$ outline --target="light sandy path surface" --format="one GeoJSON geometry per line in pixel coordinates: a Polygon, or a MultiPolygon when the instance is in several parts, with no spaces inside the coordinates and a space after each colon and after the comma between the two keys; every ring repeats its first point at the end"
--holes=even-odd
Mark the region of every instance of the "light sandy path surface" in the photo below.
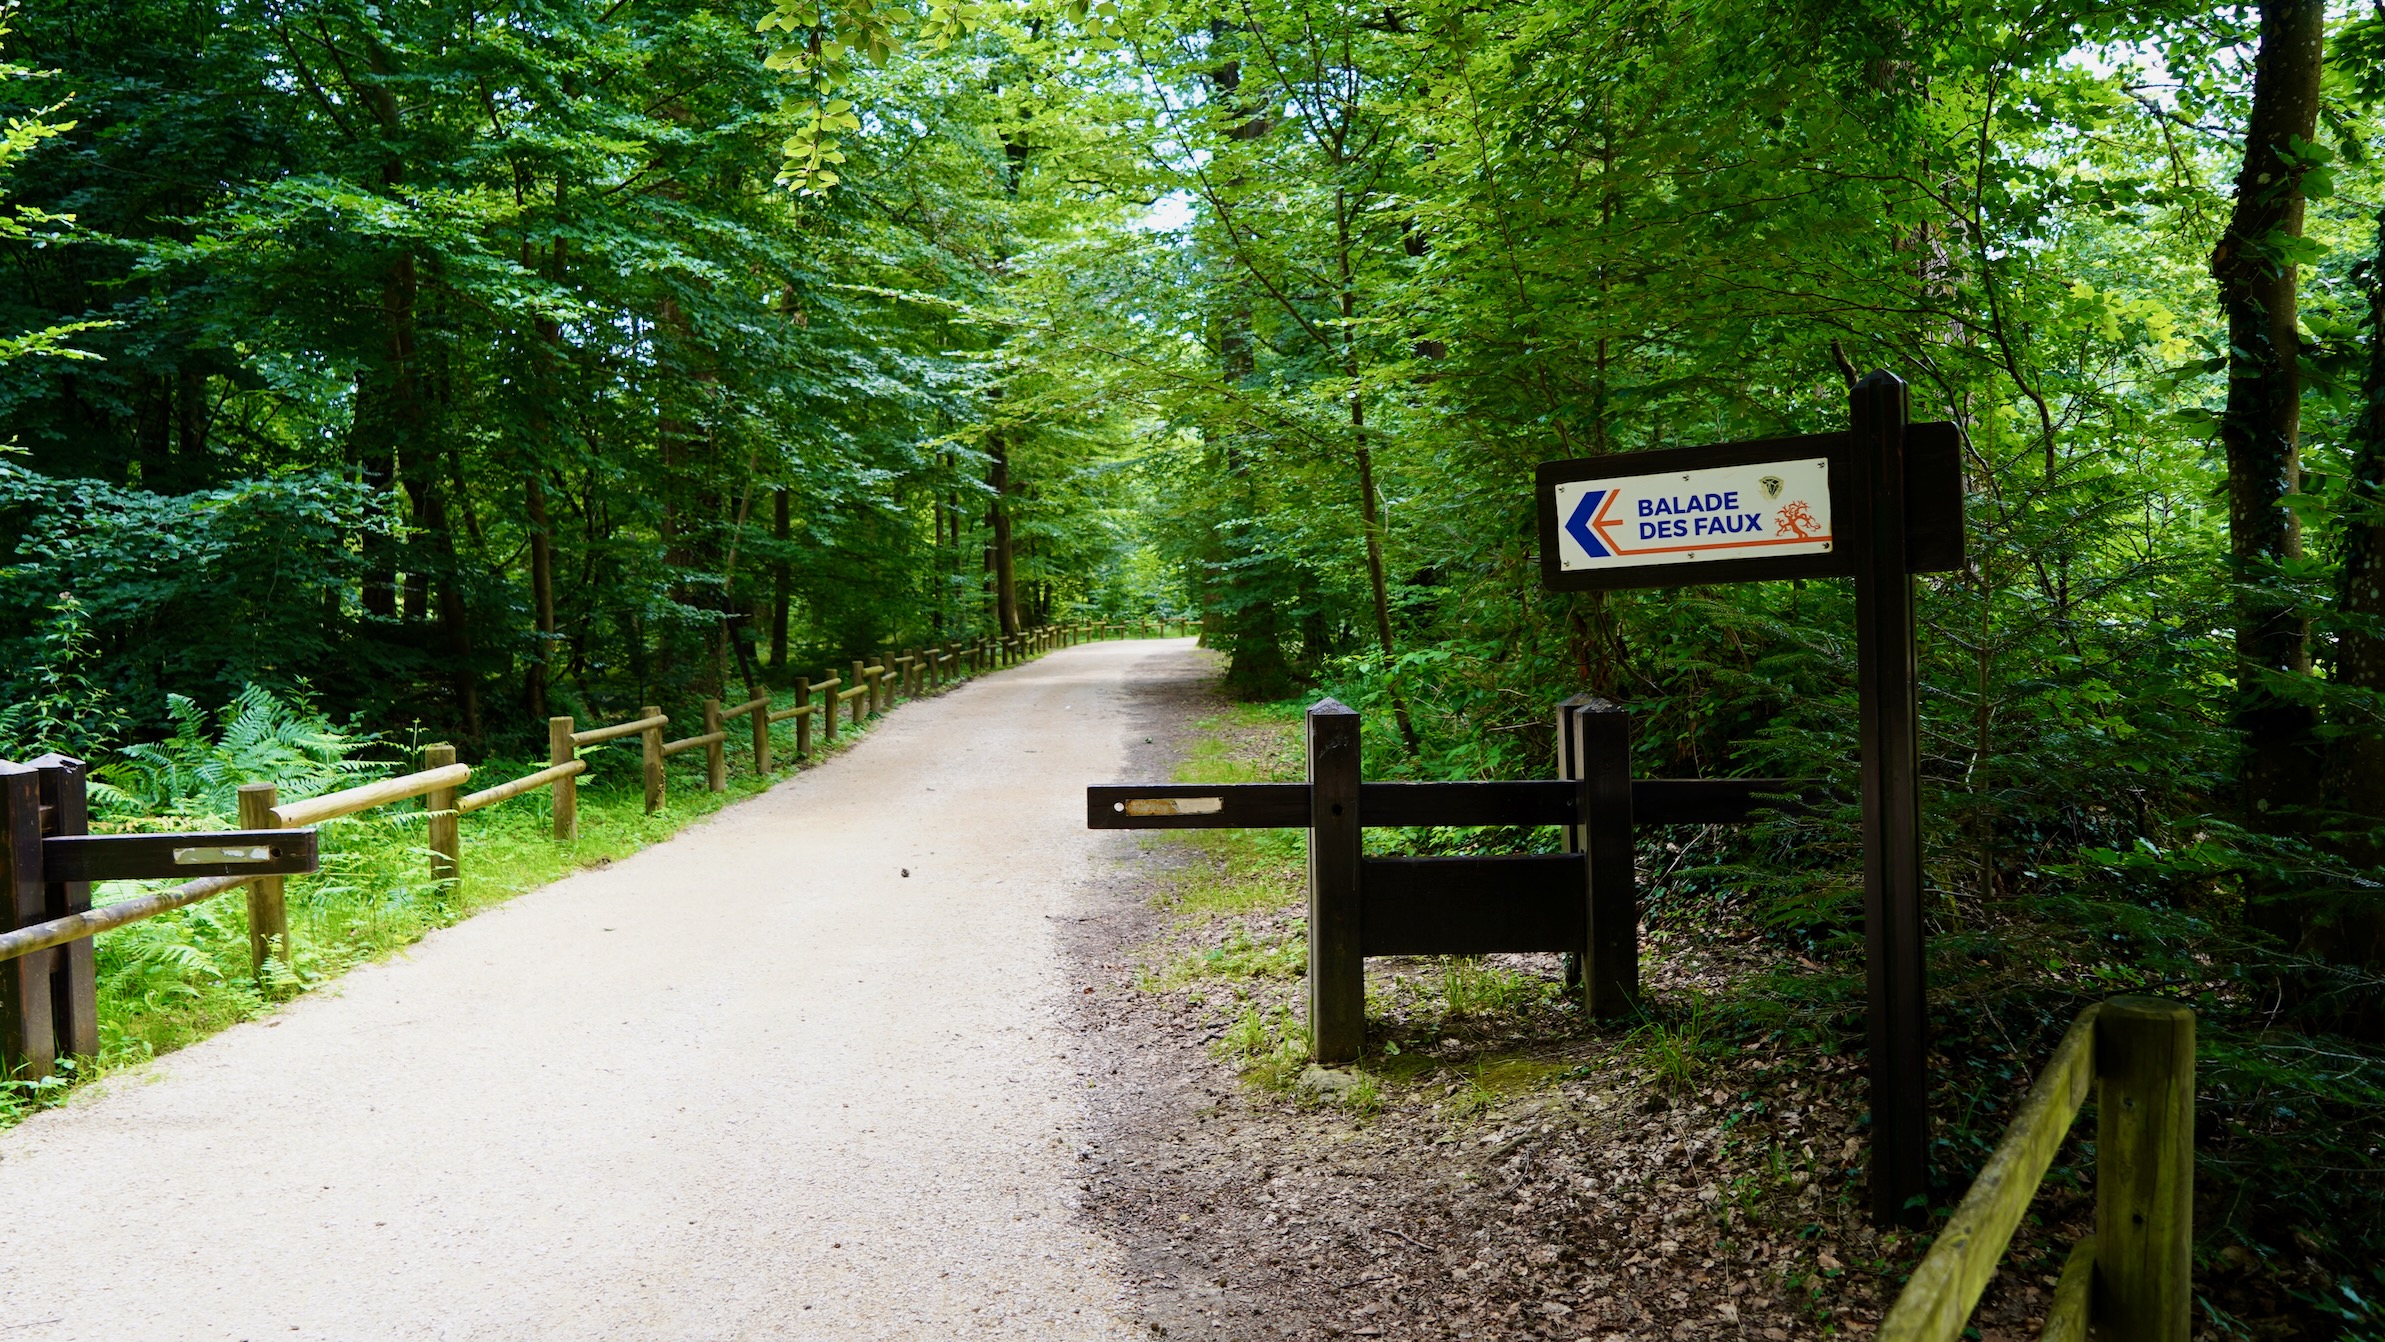
{"type": "Polygon", "coordinates": [[[1188,641],[1091,643],[899,709],[852,752],[634,857],[538,891],[425,940],[404,960],[364,968],[265,1021],[238,1027],[0,1136],[0,1331],[5,1339],[530,1338],[1126,1338],[1115,1251],[1078,1223],[1077,1147],[1086,1107],[1060,1005],[1071,992],[1055,924],[1080,906],[1103,839],[1082,829],[1082,787],[1125,768],[1135,682],[1196,674],[1188,641]]]}

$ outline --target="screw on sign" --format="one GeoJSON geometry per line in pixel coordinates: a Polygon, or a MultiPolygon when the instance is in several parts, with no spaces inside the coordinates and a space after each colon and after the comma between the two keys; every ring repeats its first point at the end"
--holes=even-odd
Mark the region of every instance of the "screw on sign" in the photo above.
{"type": "Polygon", "coordinates": [[[1961,568],[1963,536],[1959,429],[1947,423],[1909,424],[1907,389],[1894,375],[1875,371],[1852,390],[1851,431],[1545,463],[1536,472],[1544,585],[1553,590],[1593,590],[1844,576],[1855,580],[1863,815],[1867,1017],[1871,1086],[1873,1213],[1879,1221],[1915,1220],[1927,1199],[1926,995],[1920,903],[1919,732],[1912,574],[1961,568]]]}

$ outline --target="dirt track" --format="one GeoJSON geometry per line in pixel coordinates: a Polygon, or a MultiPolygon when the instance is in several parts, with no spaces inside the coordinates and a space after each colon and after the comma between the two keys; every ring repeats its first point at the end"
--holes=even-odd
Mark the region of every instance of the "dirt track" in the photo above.
{"type": "Polygon", "coordinates": [[[583,873],[430,937],[400,961],[364,968],[280,1012],[109,1082],[0,1138],[0,1319],[11,1338],[971,1338],[1105,1339],[1132,1336],[1116,1253],[1077,1217],[1087,1088],[1066,1022],[1073,983],[1059,931],[1081,906],[1107,840],[1082,829],[1082,785],[1125,774],[1138,690],[1200,676],[1199,658],[1181,641],[1092,643],[900,709],[850,753],[611,868],[583,873]]]}

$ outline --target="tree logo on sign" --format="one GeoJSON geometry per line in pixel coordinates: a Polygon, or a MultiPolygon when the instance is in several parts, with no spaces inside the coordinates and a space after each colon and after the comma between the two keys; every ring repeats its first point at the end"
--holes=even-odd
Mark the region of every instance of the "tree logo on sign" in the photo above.
{"type": "Polygon", "coordinates": [[[1775,536],[1787,536],[1802,540],[1816,538],[1820,533],[1819,525],[1813,517],[1807,502],[1801,500],[1790,503],[1776,515],[1777,528],[1775,536]]]}

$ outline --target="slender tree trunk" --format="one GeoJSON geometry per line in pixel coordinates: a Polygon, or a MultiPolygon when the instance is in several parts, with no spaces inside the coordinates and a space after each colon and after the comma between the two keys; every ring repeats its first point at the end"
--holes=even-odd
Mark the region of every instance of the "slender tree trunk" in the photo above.
{"type": "MultiPolygon", "coordinates": [[[[1349,380],[1348,407],[1361,496],[1361,516],[1375,628],[1387,675],[1395,652],[1394,634],[1388,604],[1381,511],[1365,420],[1355,322],[1356,299],[1349,210],[1343,192],[1336,190],[1337,257],[1340,283],[1339,308],[1343,323],[1343,372],[1349,380]]],[[[1411,755],[1421,748],[1405,698],[1392,691],[1396,722],[1411,755]]]]}
{"type": "Polygon", "coordinates": [[[784,670],[788,654],[789,616],[791,597],[791,575],[786,550],[791,538],[791,500],[789,491],[783,488],[775,492],[773,535],[780,549],[773,565],[773,590],[771,620],[771,665],[774,671],[784,670]]]}
{"type": "MultiPolygon", "coordinates": [[[[2315,129],[2323,51],[2325,0],[2269,0],[2262,7],[2252,102],[2232,217],[2210,263],[2229,328],[2230,377],[2221,433],[2227,456],[2231,559],[2239,584],[2237,616],[2238,681],[2234,719],[2243,741],[2237,774],[2241,812],[2249,826],[2274,831],[2300,827],[2302,811],[2317,800],[2318,760],[2312,712],[2278,689],[2277,679],[2306,676],[2310,669],[2308,624],[2276,582],[2275,567],[2301,556],[2300,527],[2285,501],[2298,490],[2299,377],[2296,314],[2297,271],[2276,244],[2302,232],[2304,205],[2299,171],[2280,152],[2291,139],[2309,140],[2315,129]]],[[[2254,902],[2254,922],[2293,943],[2305,932],[2306,911],[2279,893],[2254,902]]]]}
{"type": "Polygon", "coordinates": [[[550,682],[550,662],[556,634],[553,577],[552,531],[538,462],[532,461],[524,477],[525,510],[529,527],[530,568],[536,638],[529,676],[529,715],[534,722],[548,717],[548,686],[550,682]]]}
{"type": "Polygon", "coordinates": [[[988,434],[989,470],[988,481],[992,496],[987,517],[990,534],[989,552],[999,629],[1005,636],[1020,633],[1015,576],[1015,562],[1011,522],[1009,514],[1010,480],[1007,447],[1001,434],[988,434]]]}
{"type": "MultiPolygon", "coordinates": [[[[2335,676],[2344,687],[2385,698],[2385,209],[2377,219],[2377,251],[2370,270],[2369,357],[2364,383],[2364,415],[2357,426],[2345,502],[2344,555],[2337,600],[2341,630],[2336,641],[2335,676]]],[[[2385,826],[2385,728],[2372,716],[2341,725],[2348,728],[2335,744],[2331,764],[2332,799],[2351,826],[2385,826]]],[[[2343,910],[2323,934],[2320,950],[2334,960],[2373,969],[2385,968],[2385,903],[2372,896],[2359,906],[2343,910]]],[[[2385,844],[2378,828],[2349,836],[2346,855],[2363,867],[2385,866],[2385,844]]],[[[2369,1004],[2365,1035],[2379,1034],[2376,1004],[2369,1004]]]]}

